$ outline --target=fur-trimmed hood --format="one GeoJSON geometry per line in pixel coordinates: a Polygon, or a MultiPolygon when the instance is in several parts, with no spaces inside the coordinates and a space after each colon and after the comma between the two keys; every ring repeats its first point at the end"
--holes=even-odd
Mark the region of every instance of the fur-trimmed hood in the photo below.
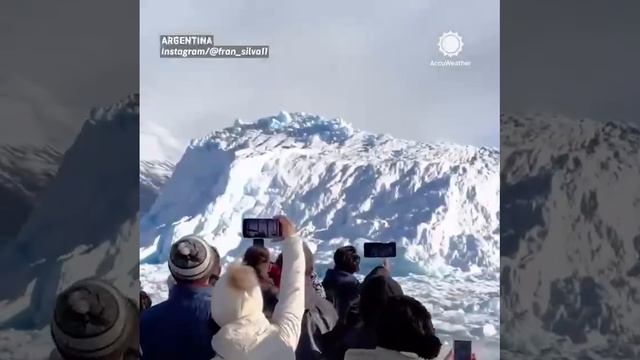
{"type": "Polygon", "coordinates": [[[212,291],[211,312],[213,320],[221,327],[246,317],[255,318],[262,315],[263,303],[262,294],[254,269],[248,266],[238,264],[230,265],[225,273],[218,281],[212,291]]]}

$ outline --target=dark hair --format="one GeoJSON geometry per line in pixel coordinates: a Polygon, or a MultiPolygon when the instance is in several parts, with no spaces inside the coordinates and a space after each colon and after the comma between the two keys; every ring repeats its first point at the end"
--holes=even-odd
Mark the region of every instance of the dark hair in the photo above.
{"type": "Polygon", "coordinates": [[[152,306],[152,302],[149,296],[146,292],[141,290],[140,293],[140,299],[139,308],[140,312],[144,311],[152,306]]]}
{"type": "Polygon", "coordinates": [[[269,262],[270,258],[269,250],[262,246],[250,246],[246,251],[243,258],[243,261],[246,265],[254,267],[259,265],[265,263],[269,262]]]}
{"type": "Polygon", "coordinates": [[[438,337],[435,336],[435,331],[431,319],[431,315],[423,305],[418,301],[411,297],[403,295],[397,295],[389,298],[385,307],[381,312],[379,322],[377,327],[378,339],[378,346],[391,350],[414,353],[423,358],[428,359],[432,359],[438,356],[442,345],[438,337]]]}
{"type": "MultiPolygon", "coordinates": [[[[307,244],[303,241],[303,249],[305,260],[305,275],[309,276],[313,273],[314,269],[314,256],[307,244]]],[[[275,263],[281,270],[283,266],[283,255],[281,252],[276,259],[275,263]]]]}
{"type": "Polygon", "coordinates": [[[368,328],[375,328],[381,315],[380,312],[386,305],[390,297],[398,295],[403,295],[402,289],[398,283],[389,276],[385,275],[376,275],[368,278],[362,283],[359,305],[360,315],[363,322],[368,328]]]}
{"type": "Polygon", "coordinates": [[[353,246],[344,246],[337,249],[334,254],[334,261],[336,269],[352,273],[356,272],[358,269],[360,258],[355,247],[353,246]]]}
{"type": "Polygon", "coordinates": [[[268,274],[260,274],[258,270],[258,266],[270,262],[270,256],[269,251],[266,247],[260,246],[255,245],[248,248],[245,253],[243,259],[243,263],[255,269],[257,275],[259,279],[263,278],[268,274]]]}

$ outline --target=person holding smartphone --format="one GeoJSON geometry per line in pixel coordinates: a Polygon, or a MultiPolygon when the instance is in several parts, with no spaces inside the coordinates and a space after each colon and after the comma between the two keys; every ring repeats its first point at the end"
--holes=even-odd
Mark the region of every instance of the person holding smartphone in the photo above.
{"type": "Polygon", "coordinates": [[[217,354],[214,360],[229,359],[261,360],[266,359],[295,360],[295,352],[300,336],[302,319],[305,308],[305,262],[302,241],[297,235],[293,224],[285,217],[278,217],[282,230],[282,240],[283,262],[281,283],[278,302],[274,310],[271,321],[264,315],[262,292],[254,269],[246,265],[238,264],[230,265],[212,290],[211,315],[214,321],[220,326],[220,330],[211,338],[211,346],[217,354]]]}
{"type": "Polygon", "coordinates": [[[360,268],[360,258],[354,246],[344,246],[337,249],[334,255],[334,268],[327,270],[322,284],[325,290],[328,300],[333,303],[338,313],[341,323],[346,323],[350,307],[351,308],[358,303],[360,283],[354,274],[358,272],[360,268]]]}
{"type": "Polygon", "coordinates": [[[364,279],[361,286],[359,301],[352,311],[354,315],[352,320],[338,326],[325,336],[325,342],[331,345],[328,350],[329,359],[344,359],[345,352],[349,349],[374,349],[377,344],[377,323],[388,298],[395,295],[404,295],[403,291],[400,285],[391,277],[389,261],[385,258],[382,265],[375,267],[364,279]]]}
{"type": "Polygon", "coordinates": [[[277,302],[277,296],[279,290],[274,281],[269,275],[272,265],[270,261],[270,252],[266,247],[254,245],[247,249],[243,257],[243,264],[252,267],[255,271],[262,292],[263,302],[263,311],[268,318],[270,318],[277,302]]]}
{"type": "Polygon", "coordinates": [[[220,271],[220,257],[218,251],[201,237],[194,235],[189,235],[182,238],[172,245],[168,265],[172,279],[176,282],[170,289],[168,299],[153,306],[143,312],[141,316],[140,327],[140,342],[144,357],[148,360],[159,359],[174,359],[183,358],[193,360],[210,360],[215,354],[210,345],[210,340],[214,330],[210,324],[211,292],[211,278],[220,271]]]}

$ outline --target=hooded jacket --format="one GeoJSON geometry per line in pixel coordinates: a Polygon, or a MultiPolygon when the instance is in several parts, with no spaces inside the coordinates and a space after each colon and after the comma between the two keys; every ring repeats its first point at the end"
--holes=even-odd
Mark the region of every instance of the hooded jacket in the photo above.
{"type": "MultiPolygon", "coordinates": [[[[214,360],[295,360],[295,352],[300,336],[302,318],[304,311],[304,273],[305,263],[301,239],[295,236],[283,241],[283,269],[278,303],[275,307],[271,323],[262,312],[262,295],[257,283],[246,291],[238,291],[230,286],[234,276],[238,278],[237,269],[230,269],[222,276],[214,289],[212,297],[212,317],[221,327],[219,331],[211,340],[211,345],[217,354],[214,360]]],[[[245,278],[235,282],[246,282],[245,278]]],[[[249,275],[256,276],[249,271],[249,275]]]]}

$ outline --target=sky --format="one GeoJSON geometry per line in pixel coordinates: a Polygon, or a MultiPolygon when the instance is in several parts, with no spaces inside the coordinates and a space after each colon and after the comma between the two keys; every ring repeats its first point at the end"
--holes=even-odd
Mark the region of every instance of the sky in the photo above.
{"type": "Polygon", "coordinates": [[[324,2],[317,4],[278,1],[264,2],[242,0],[215,5],[205,1],[141,0],[142,12],[130,0],[90,3],[67,0],[52,2],[27,0],[0,3],[0,39],[6,56],[0,56],[0,144],[20,142],[71,142],[92,107],[108,105],[138,90],[140,60],[143,117],[166,127],[179,137],[191,138],[228,125],[237,117],[251,120],[285,110],[313,112],[330,117],[340,116],[362,129],[413,139],[443,139],[462,143],[498,145],[498,112],[552,111],[607,120],[639,121],[637,95],[640,91],[640,72],[635,69],[640,60],[640,44],[635,37],[639,30],[640,3],[633,0],[621,0],[616,7],[606,2],[554,1],[503,2],[500,11],[498,1],[404,1],[402,6],[381,1],[324,2]],[[167,32],[211,32],[225,44],[264,43],[272,46],[271,60],[160,59],[157,54],[157,34],[167,32]],[[447,30],[458,31],[466,44],[460,57],[473,63],[469,69],[435,69],[428,66],[430,58],[441,59],[435,45],[438,35],[447,30]]]}
{"type": "Polygon", "coordinates": [[[614,2],[571,0],[562,1],[546,0],[538,1],[503,1],[501,11],[502,30],[501,53],[501,112],[534,112],[557,113],[576,118],[586,117],[602,121],[640,122],[638,94],[640,94],[640,72],[637,67],[640,62],[640,42],[637,37],[640,32],[640,2],[633,0],[622,0],[614,2]]]}
{"type": "Polygon", "coordinates": [[[89,2],[69,0],[46,2],[35,0],[0,2],[0,40],[1,46],[0,66],[0,145],[51,145],[63,150],[72,143],[92,108],[110,105],[137,91],[139,86],[138,57],[139,40],[137,35],[139,11],[138,6],[129,0],[115,0],[107,2],[89,2]]]}
{"type": "Polygon", "coordinates": [[[481,146],[499,147],[499,1],[441,1],[409,0],[402,3],[377,0],[307,2],[242,0],[210,2],[197,0],[172,1],[166,0],[141,0],[140,50],[141,121],[155,122],[183,140],[202,136],[212,131],[230,126],[236,117],[249,121],[276,114],[281,110],[312,113],[331,118],[341,117],[357,128],[376,133],[386,133],[399,138],[431,142],[444,141],[481,146]],[[160,34],[213,34],[216,44],[227,45],[270,45],[270,59],[168,59],[159,57],[159,38],[160,34]],[[465,45],[460,55],[452,59],[470,61],[470,67],[442,68],[430,66],[431,60],[444,60],[437,47],[439,35],[448,31],[459,32],[465,45]]]}

